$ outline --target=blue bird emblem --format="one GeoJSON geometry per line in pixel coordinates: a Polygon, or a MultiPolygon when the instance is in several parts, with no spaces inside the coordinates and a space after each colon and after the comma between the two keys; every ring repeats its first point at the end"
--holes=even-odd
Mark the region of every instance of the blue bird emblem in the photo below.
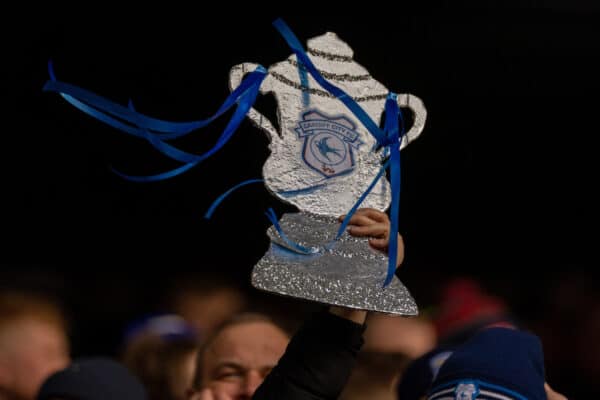
{"type": "Polygon", "coordinates": [[[301,115],[301,119],[294,130],[298,135],[298,139],[303,140],[302,151],[302,159],[306,166],[321,174],[326,178],[330,178],[353,172],[355,164],[353,150],[358,150],[363,143],[359,132],[355,123],[344,115],[331,116],[312,108],[301,115]]]}
{"type": "Polygon", "coordinates": [[[334,154],[340,158],[343,158],[342,154],[340,154],[340,150],[336,148],[330,146],[327,141],[331,138],[327,136],[316,142],[316,146],[321,154],[329,161],[331,161],[331,160],[328,155],[329,153],[333,153],[334,154]]]}

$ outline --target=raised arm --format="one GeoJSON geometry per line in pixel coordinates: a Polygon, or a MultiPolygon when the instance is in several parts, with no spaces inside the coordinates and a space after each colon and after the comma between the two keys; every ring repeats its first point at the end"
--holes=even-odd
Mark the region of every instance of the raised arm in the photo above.
{"type": "MultiPolygon", "coordinates": [[[[326,311],[320,312],[307,321],[293,337],[278,365],[271,372],[253,396],[254,399],[268,400],[272,399],[301,400],[321,400],[338,398],[347,382],[351,372],[356,363],[357,356],[364,342],[363,337],[367,312],[340,307],[329,307],[326,311]]],[[[390,221],[386,214],[375,209],[359,209],[350,220],[349,234],[358,237],[368,237],[370,246],[386,253],[389,241],[390,221]]],[[[403,261],[404,249],[401,236],[399,237],[398,266],[403,261]]]]}

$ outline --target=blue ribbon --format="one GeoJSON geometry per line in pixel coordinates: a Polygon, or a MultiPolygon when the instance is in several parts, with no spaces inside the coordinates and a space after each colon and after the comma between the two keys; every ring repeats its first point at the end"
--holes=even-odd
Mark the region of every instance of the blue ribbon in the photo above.
{"type": "Polygon", "coordinates": [[[51,79],[45,83],[43,90],[55,92],[75,98],[95,108],[97,112],[102,112],[119,118],[133,125],[150,131],[161,132],[156,134],[162,139],[167,140],[177,138],[208,125],[227,111],[237,102],[239,98],[256,84],[262,82],[267,73],[266,69],[260,65],[244,79],[236,89],[229,95],[215,114],[207,119],[187,122],[175,122],[156,119],[146,116],[91,92],[73,85],[56,80],[51,59],[48,63],[48,71],[51,79]]]}
{"type": "Polygon", "coordinates": [[[312,254],[316,254],[320,252],[320,248],[308,248],[297,243],[290,239],[284,232],[280,226],[276,215],[273,209],[269,208],[265,214],[271,222],[281,238],[283,240],[290,246],[290,250],[292,250],[300,254],[308,255],[312,254]]]}
{"type": "Polygon", "coordinates": [[[228,190],[217,198],[212,204],[209,209],[205,214],[204,219],[210,219],[214,212],[221,202],[233,192],[238,189],[244,186],[255,183],[261,183],[265,181],[262,179],[251,179],[242,182],[236,185],[228,190]]]}
{"type": "MultiPolygon", "coordinates": [[[[303,105],[308,105],[308,82],[306,74],[306,69],[322,87],[341,100],[366,127],[375,138],[378,145],[384,147],[383,152],[391,155],[369,186],[346,215],[333,241],[325,245],[320,249],[309,249],[294,242],[284,233],[278,222],[274,212],[271,208],[266,214],[283,240],[290,246],[290,250],[302,254],[315,254],[315,250],[320,253],[324,249],[331,249],[344,232],[351,218],[385,172],[388,167],[390,168],[392,199],[390,215],[391,220],[387,275],[383,287],[389,286],[394,276],[396,268],[398,243],[398,228],[400,181],[400,140],[404,132],[404,126],[401,112],[397,102],[397,94],[390,92],[387,97],[385,106],[386,116],[383,131],[377,126],[363,109],[349,96],[341,89],[331,84],[321,76],[306,54],[302,46],[294,34],[282,20],[278,19],[273,24],[284,37],[298,58],[298,70],[303,91],[303,105]]],[[[249,183],[256,182],[261,180],[253,180],[240,183],[219,197],[211,206],[207,214],[208,218],[224,198],[237,188],[249,183]]],[[[279,193],[285,195],[295,195],[320,188],[323,184],[297,190],[279,193]]]]}
{"type": "MultiPolygon", "coordinates": [[[[50,78],[42,90],[57,92],[68,102],[85,113],[115,128],[137,137],[144,138],[155,148],[171,158],[185,164],[172,170],[149,176],[137,176],[127,175],[113,169],[115,173],[124,178],[132,181],[145,182],[167,179],[185,172],[215,153],[230,139],[256,100],[260,86],[268,72],[260,65],[250,73],[228,97],[214,115],[204,120],[185,122],[174,122],[155,119],[136,112],[131,101],[128,107],[124,107],[84,89],[56,80],[51,60],[48,64],[50,78]],[[198,155],[187,152],[165,142],[185,135],[210,123],[227,111],[237,102],[237,107],[228,124],[214,146],[205,153],[198,155]]],[[[386,100],[386,118],[383,132],[361,107],[344,91],[323,78],[307,55],[299,41],[283,20],[277,19],[273,24],[282,35],[297,57],[299,74],[303,89],[303,105],[308,106],[309,99],[307,71],[326,90],[345,104],[374,137],[379,147],[384,147],[384,154],[389,151],[390,157],[366,190],[347,214],[339,229],[335,239],[323,248],[331,248],[344,232],[352,216],[370,192],[389,166],[390,170],[392,191],[391,222],[391,236],[389,246],[389,265],[384,287],[391,283],[396,268],[400,181],[400,141],[404,132],[404,127],[400,110],[397,103],[397,95],[391,92],[386,100]],[[401,120],[401,128],[397,123],[401,120]]],[[[315,254],[318,249],[308,249],[290,240],[281,229],[273,210],[269,209],[267,215],[282,238],[293,250],[303,254],[315,254]]],[[[236,185],[218,198],[211,206],[206,215],[208,219],[217,207],[230,193],[247,184],[259,182],[263,180],[249,180],[236,185]]],[[[283,195],[294,195],[322,187],[324,184],[281,193],[283,195]]]]}
{"type": "Polygon", "coordinates": [[[384,129],[392,145],[388,146],[390,150],[390,176],[392,196],[390,215],[391,224],[389,245],[388,272],[384,286],[385,287],[390,284],[393,278],[396,268],[398,244],[398,232],[399,210],[401,176],[400,149],[401,139],[404,133],[404,125],[401,111],[397,102],[397,95],[390,92],[386,100],[385,109],[386,115],[384,129]],[[400,128],[398,121],[401,121],[400,128]]]}
{"type": "Polygon", "coordinates": [[[338,240],[346,229],[350,219],[356,211],[360,206],[364,200],[372,190],[379,180],[383,175],[389,165],[389,160],[385,162],[385,163],[380,170],[371,183],[362,195],[358,199],[350,210],[346,215],[339,229],[334,241],[338,240]]]}
{"type": "Polygon", "coordinates": [[[346,216],[339,230],[335,240],[339,239],[346,228],[350,219],[362,202],[370,192],[385,170],[385,168],[389,163],[392,197],[392,201],[390,215],[391,227],[389,246],[388,271],[383,287],[388,286],[393,279],[396,267],[398,243],[397,239],[398,233],[399,200],[400,186],[400,139],[404,132],[404,126],[402,121],[402,135],[397,121],[403,119],[397,103],[397,94],[390,92],[386,100],[386,116],[383,132],[362,108],[344,91],[323,78],[306,53],[301,43],[282,19],[276,19],[273,24],[296,55],[299,65],[304,65],[306,69],[322,87],[345,104],[348,109],[352,112],[374,137],[380,147],[384,147],[384,153],[389,151],[390,156],[388,161],[369,187],[361,196],[346,216]]]}
{"type": "Polygon", "coordinates": [[[310,98],[309,83],[307,73],[305,68],[299,59],[297,63],[298,65],[298,71],[299,75],[302,94],[302,103],[305,109],[310,105],[310,98]]]}
{"type": "Polygon", "coordinates": [[[244,119],[248,111],[255,102],[260,86],[267,73],[263,66],[259,66],[243,80],[241,84],[231,93],[216,113],[208,119],[190,122],[179,123],[160,120],[148,117],[135,111],[130,103],[128,108],[122,106],[78,87],[58,81],[54,73],[52,63],[48,63],[50,79],[44,86],[44,91],[56,91],[71,104],[85,113],[113,127],[137,137],[145,138],[151,145],[164,154],[185,164],[172,170],[155,175],[145,176],[133,176],[124,174],[114,169],[115,173],[124,178],[132,181],[145,182],[167,179],[185,172],[217,152],[232,136],[244,119]],[[214,147],[203,154],[199,155],[188,153],[169,144],[164,141],[180,137],[196,129],[206,126],[233,106],[237,102],[238,106],[214,147]],[[120,118],[133,125],[129,125],[115,118],[120,118]]]}
{"type": "Polygon", "coordinates": [[[345,92],[322,77],[312,62],[307,56],[303,47],[297,38],[287,25],[282,19],[278,19],[273,22],[274,27],[279,31],[296,55],[299,62],[303,64],[311,75],[322,87],[344,103],[350,110],[365,126],[381,145],[386,145],[387,141],[386,136],[377,125],[362,108],[359,104],[355,101],[345,92]]]}
{"type": "MultiPolygon", "coordinates": [[[[389,159],[382,167],[369,186],[353,206],[350,211],[346,216],[339,229],[335,238],[321,249],[316,250],[315,248],[309,249],[296,243],[289,239],[280,226],[273,210],[271,208],[266,214],[267,216],[284,241],[289,244],[292,251],[296,251],[300,254],[313,254],[320,252],[324,249],[331,249],[344,232],[348,224],[351,217],[355,212],[385,172],[389,165],[390,161],[389,159]]],[[[239,183],[222,194],[214,201],[205,215],[205,219],[210,219],[217,207],[221,204],[224,199],[240,188],[249,184],[265,182],[261,179],[251,179],[239,183]]],[[[292,191],[287,191],[277,192],[280,194],[285,193],[285,194],[293,192],[297,194],[304,192],[309,192],[327,184],[322,184],[292,191]]]]}

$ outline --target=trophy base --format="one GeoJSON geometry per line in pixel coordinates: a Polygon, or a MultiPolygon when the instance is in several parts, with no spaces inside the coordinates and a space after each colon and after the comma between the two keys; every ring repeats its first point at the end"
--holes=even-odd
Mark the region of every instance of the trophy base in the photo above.
{"type": "MultiPolygon", "coordinates": [[[[252,274],[252,285],[258,289],[286,296],[355,309],[379,312],[392,315],[411,316],[418,315],[418,307],[407,289],[396,276],[386,288],[382,287],[387,273],[388,261],[386,256],[370,247],[366,238],[355,238],[345,232],[331,249],[323,250],[317,254],[306,255],[295,252],[279,235],[272,225],[267,232],[271,240],[270,248],[254,268],[252,274]]],[[[305,247],[321,247],[334,239],[340,225],[336,218],[320,216],[304,212],[292,214],[285,214],[278,223],[291,240],[305,247]]]]}

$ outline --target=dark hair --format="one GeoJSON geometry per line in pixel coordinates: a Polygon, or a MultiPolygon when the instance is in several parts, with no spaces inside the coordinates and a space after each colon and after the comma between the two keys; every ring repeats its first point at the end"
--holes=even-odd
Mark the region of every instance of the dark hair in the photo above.
{"type": "Polygon", "coordinates": [[[194,355],[199,345],[198,337],[193,329],[180,316],[170,314],[157,315],[134,322],[131,327],[127,330],[124,347],[122,354],[122,361],[145,386],[150,400],[178,400],[181,396],[173,391],[173,385],[176,381],[178,370],[188,356],[194,355]]]}
{"type": "Polygon", "coordinates": [[[122,358],[123,362],[133,374],[137,376],[146,388],[149,400],[172,400],[176,398],[172,390],[172,382],[177,373],[177,369],[185,359],[185,357],[194,353],[198,347],[198,343],[188,338],[183,338],[175,340],[167,340],[155,335],[147,335],[134,339],[127,348],[122,358]]]}

